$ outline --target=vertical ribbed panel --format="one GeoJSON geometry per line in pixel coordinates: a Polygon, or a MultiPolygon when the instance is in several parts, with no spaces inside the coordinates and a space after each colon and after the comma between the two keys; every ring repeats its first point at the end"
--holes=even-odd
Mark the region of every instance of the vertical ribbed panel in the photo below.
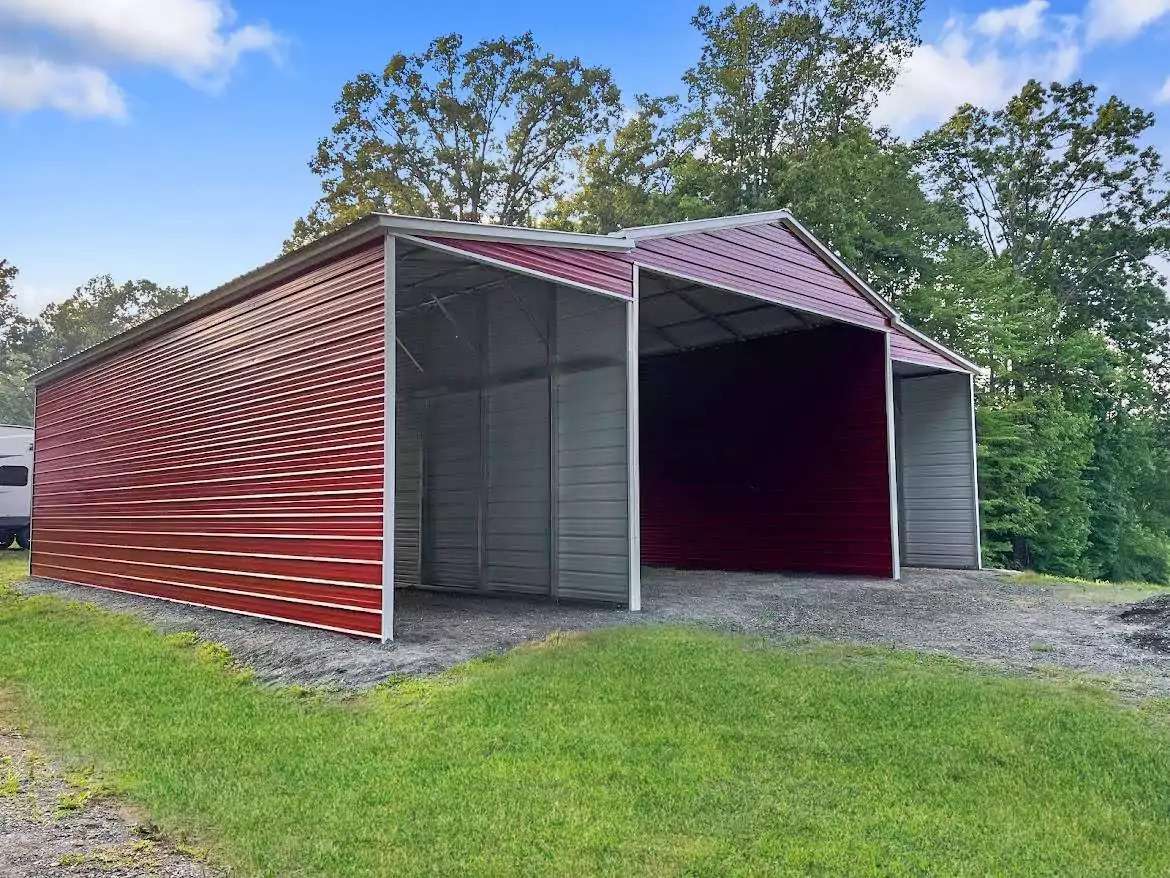
{"type": "Polygon", "coordinates": [[[222,609],[375,636],[380,632],[383,384],[383,265],[381,241],[189,322],[37,390],[33,574],[222,609]]]}
{"type": "Polygon", "coordinates": [[[549,315],[553,293],[550,283],[521,280],[508,289],[495,292],[486,299],[489,326],[486,425],[487,476],[485,522],[485,587],[491,591],[547,595],[550,591],[550,438],[548,360],[549,315]]]}
{"type": "Polygon", "coordinates": [[[556,532],[558,568],[557,595],[569,598],[626,602],[629,596],[626,383],[626,312],[622,303],[563,288],[558,292],[556,329],[559,369],[555,395],[557,402],[557,505],[556,532]]]}
{"type": "Polygon", "coordinates": [[[479,557],[480,536],[479,515],[480,492],[482,476],[479,391],[465,391],[437,396],[428,400],[424,444],[426,464],[424,479],[423,550],[423,583],[429,586],[457,590],[478,590],[480,586],[479,557]]]}
{"type": "Polygon", "coordinates": [[[398,485],[398,532],[404,543],[416,540],[413,524],[421,507],[421,587],[449,590],[538,595],[623,602],[628,599],[625,380],[625,304],[619,300],[521,276],[505,277],[467,296],[449,295],[444,303],[403,310],[400,316],[400,338],[420,366],[400,354],[400,474],[419,471],[401,458],[407,424],[418,424],[421,452],[421,496],[416,499],[408,486],[398,485]]]}
{"type": "Polygon", "coordinates": [[[978,528],[975,516],[975,477],[972,440],[970,382],[966,374],[948,374],[899,379],[895,383],[896,399],[902,560],[905,565],[972,569],[978,566],[978,528]]]}

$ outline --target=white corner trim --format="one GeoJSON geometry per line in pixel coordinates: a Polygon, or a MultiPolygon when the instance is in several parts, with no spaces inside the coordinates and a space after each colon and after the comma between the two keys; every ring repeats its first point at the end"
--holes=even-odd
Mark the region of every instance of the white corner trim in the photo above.
{"type": "Polygon", "coordinates": [[[975,394],[974,375],[970,375],[968,384],[970,407],[973,506],[973,518],[976,555],[976,569],[983,570],[981,538],[981,515],[979,489],[978,460],[978,450],[975,411],[975,394]]]}

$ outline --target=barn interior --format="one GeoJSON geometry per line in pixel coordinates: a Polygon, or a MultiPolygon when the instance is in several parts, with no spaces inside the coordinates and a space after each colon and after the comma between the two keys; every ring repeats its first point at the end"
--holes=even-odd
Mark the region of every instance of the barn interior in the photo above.
{"type": "Polygon", "coordinates": [[[400,238],[396,244],[397,404],[395,504],[395,586],[472,593],[509,594],[626,603],[629,597],[626,334],[627,306],[623,300],[485,264],[435,246],[400,238]]]}
{"type": "Polygon", "coordinates": [[[892,566],[884,334],[642,269],[640,276],[639,334],[641,554],[643,564],[692,569],[811,572],[891,576],[892,566]]]}

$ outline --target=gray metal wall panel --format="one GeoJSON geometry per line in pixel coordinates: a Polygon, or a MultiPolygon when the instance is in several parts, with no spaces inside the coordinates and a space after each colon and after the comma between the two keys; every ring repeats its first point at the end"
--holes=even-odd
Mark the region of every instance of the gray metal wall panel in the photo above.
{"type": "Polygon", "coordinates": [[[481,479],[480,432],[480,399],[477,391],[464,391],[427,399],[427,413],[423,454],[425,459],[423,534],[423,585],[454,590],[477,590],[480,586],[479,561],[479,502],[481,479]]]}
{"type": "Polygon", "coordinates": [[[626,385],[625,358],[625,306],[620,303],[562,288],[557,301],[557,355],[564,368],[557,376],[557,522],[558,596],[625,603],[629,600],[626,385]]]}
{"type": "Polygon", "coordinates": [[[515,282],[493,292],[485,300],[488,316],[487,467],[485,557],[485,588],[491,592],[550,594],[550,567],[551,463],[548,325],[552,292],[547,284],[517,278],[515,282]]]}
{"type": "Polygon", "coordinates": [[[896,379],[895,388],[897,411],[898,466],[902,561],[905,565],[970,569],[978,566],[978,531],[975,513],[975,485],[969,380],[966,373],[896,379]]]}

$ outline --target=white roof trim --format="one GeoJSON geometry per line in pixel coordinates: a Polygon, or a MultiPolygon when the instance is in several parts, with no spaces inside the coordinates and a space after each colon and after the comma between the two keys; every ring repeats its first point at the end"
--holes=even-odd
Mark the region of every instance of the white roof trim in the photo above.
{"type": "Polygon", "coordinates": [[[629,251],[635,247],[634,242],[617,237],[584,233],[501,225],[497,225],[392,214],[377,214],[380,225],[391,232],[407,235],[430,235],[496,242],[518,243],[598,250],[629,251]]]}
{"type": "Polygon", "coordinates": [[[610,233],[610,237],[627,238],[635,241],[642,238],[669,236],[756,224],[771,223],[792,218],[789,210],[773,210],[729,216],[714,217],[702,219],[633,227],[623,229],[610,233]]]}

